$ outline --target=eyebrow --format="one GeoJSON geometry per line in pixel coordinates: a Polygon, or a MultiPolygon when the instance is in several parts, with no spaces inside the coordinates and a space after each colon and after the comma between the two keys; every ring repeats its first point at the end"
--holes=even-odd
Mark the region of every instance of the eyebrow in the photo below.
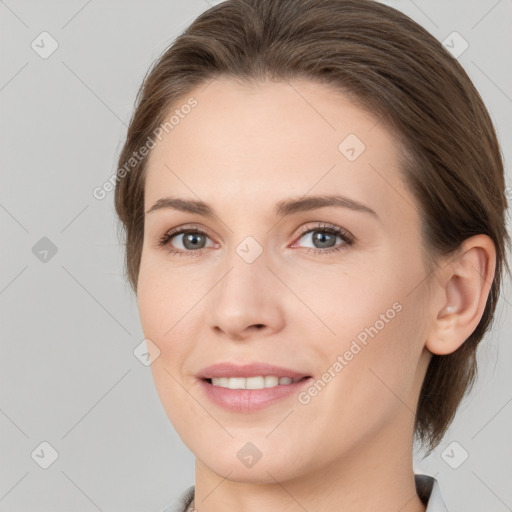
{"type": "MultiPolygon", "coordinates": [[[[369,207],[355,200],[339,195],[316,195],[312,196],[285,199],[277,202],[274,208],[274,215],[280,217],[313,210],[330,206],[346,208],[356,211],[370,214],[376,218],[379,218],[375,211],[369,207]]],[[[156,201],[150,209],[145,212],[146,214],[163,209],[172,209],[184,212],[198,214],[207,217],[216,217],[214,209],[209,205],[203,201],[183,199],[176,197],[165,197],[156,201]]]]}

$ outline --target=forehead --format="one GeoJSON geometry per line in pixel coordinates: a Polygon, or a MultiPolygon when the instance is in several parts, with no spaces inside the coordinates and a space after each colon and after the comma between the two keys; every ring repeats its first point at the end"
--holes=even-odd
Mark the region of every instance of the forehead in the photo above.
{"type": "Polygon", "coordinates": [[[147,207],[167,193],[195,199],[200,198],[214,204],[225,201],[238,202],[241,209],[251,200],[264,207],[267,200],[270,208],[284,196],[338,192],[373,203],[376,209],[389,207],[408,208],[397,203],[397,198],[408,194],[401,182],[399,170],[400,147],[394,137],[378,119],[355,105],[341,92],[326,85],[305,80],[244,84],[222,76],[176,101],[166,119],[175,112],[174,122],[151,151],[145,187],[145,202],[147,207]],[[182,108],[192,97],[196,103],[193,108],[182,108]]]}

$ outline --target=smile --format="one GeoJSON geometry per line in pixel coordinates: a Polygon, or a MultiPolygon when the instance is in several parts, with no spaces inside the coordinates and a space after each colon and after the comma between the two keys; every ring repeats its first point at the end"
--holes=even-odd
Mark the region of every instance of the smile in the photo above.
{"type": "Polygon", "coordinates": [[[267,376],[255,376],[251,377],[219,377],[210,379],[206,379],[214,386],[232,389],[242,389],[255,390],[268,388],[272,388],[278,386],[289,385],[299,381],[306,377],[298,377],[293,379],[289,377],[267,376]]]}

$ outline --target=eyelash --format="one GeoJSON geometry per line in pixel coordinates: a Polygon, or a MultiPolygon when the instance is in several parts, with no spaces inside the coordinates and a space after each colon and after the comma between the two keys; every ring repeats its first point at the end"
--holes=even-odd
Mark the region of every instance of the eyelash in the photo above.
{"type": "MultiPolygon", "coordinates": [[[[312,232],[322,232],[340,236],[344,243],[335,247],[323,249],[308,248],[307,253],[320,254],[324,254],[337,252],[342,250],[347,246],[351,246],[355,242],[355,238],[345,230],[337,226],[330,224],[324,223],[313,227],[308,226],[303,229],[299,235],[298,239],[302,238],[305,234],[312,232]]],[[[171,239],[178,235],[186,233],[200,234],[208,237],[208,233],[197,227],[185,227],[176,229],[172,229],[159,238],[158,243],[158,247],[166,247],[171,239]]],[[[176,249],[172,247],[167,251],[171,254],[182,255],[192,256],[192,257],[201,255],[207,248],[203,248],[195,250],[189,250],[185,251],[180,249],[176,249]]]]}

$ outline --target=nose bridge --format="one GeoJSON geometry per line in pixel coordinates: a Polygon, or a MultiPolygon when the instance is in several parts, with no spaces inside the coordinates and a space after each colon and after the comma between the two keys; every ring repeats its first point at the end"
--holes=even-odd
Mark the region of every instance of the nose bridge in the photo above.
{"type": "Polygon", "coordinates": [[[267,267],[269,263],[269,255],[267,251],[264,251],[263,247],[254,237],[247,237],[235,247],[234,247],[226,261],[227,273],[219,285],[219,301],[224,299],[231,300],[237,297],[239,301],[259,303],[261,294],[271,289],[272,285],[268,282],[272,274],[267,267]]]}
{"type": "Polygon", "coordinates": [[[213,294],[210,304],[210,326],[219,329],[235,337],[240,337],[245,329],[255,325],[262,325],[274,329],[278,328],[282,320],[282,312],[279,304],[278,281],[267,266],[270,264],[271,256],[254,237],[248,236],[234,248],[225,262],[225,271],[213,294]]]}

